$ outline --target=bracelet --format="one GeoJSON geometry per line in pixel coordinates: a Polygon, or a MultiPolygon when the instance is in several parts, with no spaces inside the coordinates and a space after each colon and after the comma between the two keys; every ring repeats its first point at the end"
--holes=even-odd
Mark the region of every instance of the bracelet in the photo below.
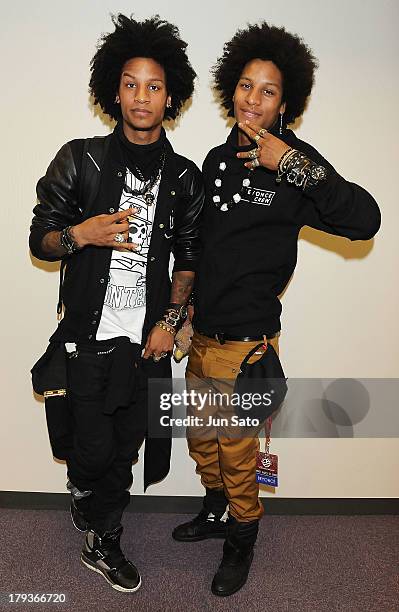
{"type": "Polygon", "coordinates": [[[175,336],[177,332],[177,330],[173,327],[172,327],[165,323],[165,321],[161,320],[159,321],[158,321],[154,324],[163,330],[168,332],[173,336],[175,336]]]}
{"type": "Polygon", "coordinates": [[[290,147],[281,157],[277,165],[277,172],[276,183],[280,183],[283,175],[286,171],[285,165],[286,165],[290,157],[291,158],[296,152],[297,154],[297,150],[290,147]]]}
{"type": "Polygon", "coordinates": [[[278,170],[276,179],[276,183],[280,183],[284,174],[286,174],[287,182],[305,190],[305,188],[314,186],[327,178],[327,171],[324,166],[317,164],[308,158],[306,155],[295,149],[291,149],[286,151],[280,159],[278,165],[278,170]]]}
{"type": "Polygon", "coordinates": [[[80,250],[83,247],[79,247],[73,238],[70,232],[72,226],[68,226],[61,231],[60,236],[60,244],[67,252],[70,255],[80,250]]]}
{"type": "Polygon", "coordinates": [[[187,317],[187,306],[183,305],[171,303],[165,312],[162,319],[168,326],[173,328],[177,331],[181,326],[187,317]]]}

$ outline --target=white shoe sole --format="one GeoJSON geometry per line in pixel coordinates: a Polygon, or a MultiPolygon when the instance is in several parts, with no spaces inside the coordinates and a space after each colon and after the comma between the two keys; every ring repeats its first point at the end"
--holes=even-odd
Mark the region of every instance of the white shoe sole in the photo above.
{"type": "Polygon", "coordinates": [[[100,568],[95,567],[86,562],[81,555],[81,562],[88,568],[104,577],[107,582],[109,583],[112,588],[121,592],[125,592],[132,593],[137,591],[140,587],[142,582],[140,577],[140,581],[139,583],[136,587],[132,589],[128,589],[119,585],[112,583],[108,577],[102,572],[100,568]]]}

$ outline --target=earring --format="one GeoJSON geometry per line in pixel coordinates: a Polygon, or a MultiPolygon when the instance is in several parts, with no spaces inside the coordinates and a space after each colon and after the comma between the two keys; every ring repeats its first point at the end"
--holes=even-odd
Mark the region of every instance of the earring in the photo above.
{"type": "Polygon", "coordinates": [[[171,108],[171,103],[168,102],[166,105],[167,108],[171,108]]]}
{"type": "Polygon", "coordinates": [[[280,113],[280,123],[279,132],[281,136],[283,132],[283,117],[284,113],[280,113]]]}
{"type": "Polygon", "coordinates": [[[116,96],[115,101],[115,103],[120,103],[120,99],[119,96],[116,96]]]}

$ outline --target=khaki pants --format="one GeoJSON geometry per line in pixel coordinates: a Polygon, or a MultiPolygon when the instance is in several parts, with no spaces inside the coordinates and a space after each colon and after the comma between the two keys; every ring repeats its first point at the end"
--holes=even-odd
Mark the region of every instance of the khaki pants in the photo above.
{"type": "MultiPolygon", "coordinates": [[[[189,452],[197,465],[197,471],[201,476],[201,481],[204,487],[212,489],[223,488],[229,503],[230,514],[239,522],[248,522],[262,518],[263,507],[258,498],[259,486],[255,479],[256,465],[256,453],[259,449],[258,433],[263,425],[251,431],[247,429],[243,435],[238,436],[236,428],[234,432],[227,426],[208,426],[204,424],[200,427],[188,427],[187,432],[189,452]]],[[[187,388],[199,391],[211,388],[215,392],[232,394],[236,377],[241,363],[250,350],[260,342],[227,341],[222,345],[217,341],[194,332],[186,373],[187,388]]],[[[201,412],[205,424],[210,415],[217,415],[217,408],[213,405],[206,405],[201,412]]],[[[268,341],[278,353],[278,335],[268,341]]],[[[252,363],[260,357],[255,354],[248,363],[252,363]]]]}

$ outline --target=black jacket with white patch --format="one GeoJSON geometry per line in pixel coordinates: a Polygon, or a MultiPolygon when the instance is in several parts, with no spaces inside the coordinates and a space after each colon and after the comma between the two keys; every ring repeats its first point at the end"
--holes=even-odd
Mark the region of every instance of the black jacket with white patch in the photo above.
{"type": "Polygon", "coordinates": [[[276,135],[292,147],[302,152],[328,170],[327,179],[315,186],[303,190],[288,183],[285,176],[280,184],[276,184],[276,172],[260,167],[250,173],[250,186],[242,189],[242,182],[248,172],[236,155],[239,150],[237,143],[238,129],[236,125],[224,144],[211,150],[203,163],[203,174],[205,186],[205,202],[201,237],[202,255],[196,278],[196,297],[194,326],[200,332],[211,334],[219,332],[236,336],[257,336],[272,334],[280,329],[281,304],[278,296],[282,293],[295,269],[297,258],[297,242],[300,229],[305,225],[352,240],[367,240],[372,238],[380,227],[380,211],[373,197],[361,187],[344,179],[313,147],[297,138],[291,130],[285,130],[283,136],[276,135]],[[218,190],[222,203],[231,200],[234,193],[240,193],[242,199],[227,212],[220,211],[214,204],[215,179],[221,175],[222,185],[218,190]],[[227,165],[222,173],[218,167],[222,161],[227,165]]]}

